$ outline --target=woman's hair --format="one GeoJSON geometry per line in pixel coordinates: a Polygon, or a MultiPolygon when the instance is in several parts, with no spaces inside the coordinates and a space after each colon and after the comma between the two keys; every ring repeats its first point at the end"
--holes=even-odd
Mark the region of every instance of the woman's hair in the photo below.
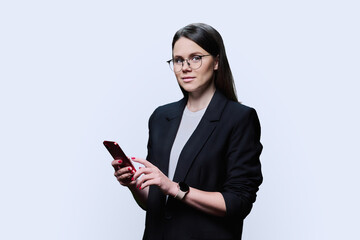
{"type": "MultiPolygon", "coordinates": [[[[202,23],[193,23],[195,24],[190,24],[182,28],[176,32],[173,38],[172,45],[172,50],[177,40],[179,40],[182,36],[193,41],[209,53],[214,57],[218,57],[218,68],[215,72],[214,81],[215,87],[223,93],[229,99],[234,101],[238,101],[236,95],[234,82],[232,74],[227,58],[223,41],[221,36],[218,31],[209,25],[202,23]]],[[[185,97],[188,93],[182,88],[181,89],[185,97]]]]}

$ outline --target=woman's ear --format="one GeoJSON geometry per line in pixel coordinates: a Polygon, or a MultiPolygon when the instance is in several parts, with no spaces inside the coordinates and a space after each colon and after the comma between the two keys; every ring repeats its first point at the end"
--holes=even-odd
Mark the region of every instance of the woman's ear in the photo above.
{"type": "Polygon", "coordinates": [[[219,55],[217,55],[215,59],[214,66],[213,70],[218,70],[219,59],[219,55]]]}

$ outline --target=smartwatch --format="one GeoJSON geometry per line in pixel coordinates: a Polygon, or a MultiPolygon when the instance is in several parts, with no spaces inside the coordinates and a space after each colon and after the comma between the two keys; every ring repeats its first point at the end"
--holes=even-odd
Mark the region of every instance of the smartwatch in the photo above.
{"type": "Polygon", "coordinates": [[[178,185],[179,189],[177,194],[176,194],[174,198],[180,200],[182,200],[186,195],[189,191],[189,187],[186,183],[182,182],[179,182],[178,185]]]}

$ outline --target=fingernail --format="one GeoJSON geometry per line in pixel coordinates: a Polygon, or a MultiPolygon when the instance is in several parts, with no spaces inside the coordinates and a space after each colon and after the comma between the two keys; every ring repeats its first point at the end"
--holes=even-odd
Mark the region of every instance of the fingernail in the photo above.
{"type": "Polygon", "coordinates": [[[141,187],[138,188],[141,190],[141,187]]]}
{"type": "Polygon", "coordinates": [[[135,157],[131,157],[131,159],[135,159],[135,157]]]}
{"type": "Polygon", "coordinates": [[[122,163],[122,160],[119,160],[118,163],[122,163]]]}
{"type": "Polygon", "coordinates": [[[130,171],[133,169],[130,167],[127,169],[130,171]]]}
{"type": "Polygon", "coordinates": [[[134,181],[134,177],[132,177],[131,180],[134,181]]]}

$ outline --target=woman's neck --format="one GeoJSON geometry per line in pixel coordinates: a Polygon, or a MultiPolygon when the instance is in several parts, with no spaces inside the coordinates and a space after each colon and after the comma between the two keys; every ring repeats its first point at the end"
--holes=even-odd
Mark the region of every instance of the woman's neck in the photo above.
{"type": "Polygon", "coordinates": [[[189,93],[188,96],[187,107],[190,111],[195,112],[205,108],[208,106],[215,92],[216,88],[214,86],[207,89],[207,90],[199,94],[195,93],[189,93]]]}

